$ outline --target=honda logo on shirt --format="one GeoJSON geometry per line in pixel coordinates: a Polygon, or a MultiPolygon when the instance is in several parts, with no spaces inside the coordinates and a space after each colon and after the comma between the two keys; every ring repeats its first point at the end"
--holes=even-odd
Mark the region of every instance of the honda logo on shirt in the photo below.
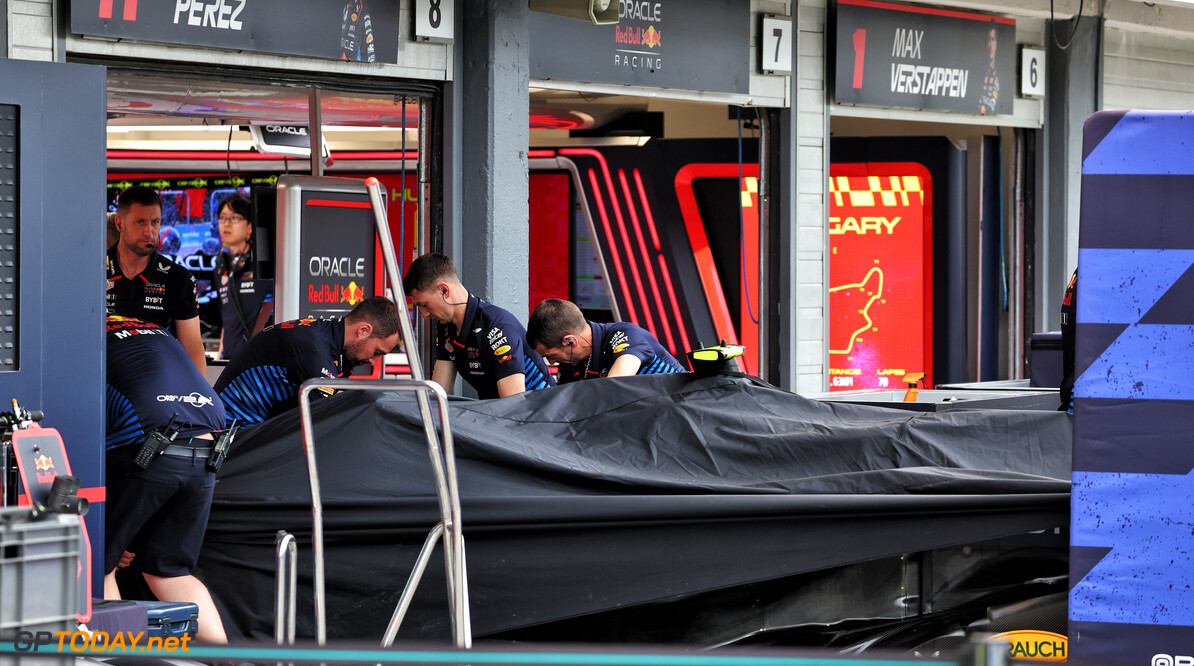
{"type": "MultiPolygon", "coordinates": [[[[136,21],[138,0],[122,0],[123,4],[123,20],[130,21],[136,21]]],[[[108,19],[112,18],[113,10],[114,0],[100,0],[99,13],[99,17],[108,19]]]]}

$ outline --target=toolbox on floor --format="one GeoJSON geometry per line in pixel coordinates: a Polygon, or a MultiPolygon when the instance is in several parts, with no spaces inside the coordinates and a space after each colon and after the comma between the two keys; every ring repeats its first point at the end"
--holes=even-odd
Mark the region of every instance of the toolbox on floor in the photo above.
{"type": "Polygon", "coordinates": [[[92,619],[86,624],[89,631],[113,634],[120,631],[129,632],[134,635],[148,630],[147,615],[147,607],[128,600],[114,600],[92,599],[92,619]]]}
{"type": "Polygon", "coordinates": [[[147,606],[148,637],[158,637],[165,638],[189,635],[193,637],[197,630],[198,608],[195,603],[181,602],[137,601],[139,605],[147,606]]]}

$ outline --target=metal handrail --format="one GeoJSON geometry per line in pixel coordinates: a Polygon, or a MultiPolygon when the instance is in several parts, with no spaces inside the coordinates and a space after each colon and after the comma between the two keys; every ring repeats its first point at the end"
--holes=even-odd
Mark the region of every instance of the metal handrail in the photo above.
{"type": "MultiPolygon", "coordinates": [[[[442,520],[431,532],[442,529],[448,594],[455,643],[457,647],[470,648],[472,640],[463,539],[460,520],[460,505],[453,444],[449,424],[447,397],[442,387],[433,382],[411,379],[367,380],[318,378],[304,382],[299,390],[299,403],[303,438],[308,466],[312,498],[315,570],[315,605],[317,625],[317,640],[320,645],[326,644],[325,576],[322,502],[315,454],[309,395],[313,390],[370,390],[379,391],[412,390],[426,402],[428,392],[436,398],[443,441],[441,446],[429,413],[423,419],[442,520]]],[[[407,586],[419,583],[413,575],[407,586]]],[[[414,592],[404,589],[403,598],[414,592]]]]}
{"type": "Polygon", "coordinates": [[[413,594],[419,583],[436,545],[445,530],[442,522],[436,524],[427,536],[400,598],[382,639],[382,647],[390,647],[393,642],[413,598],[413,594]]]}
{"type": "MultiPolygon", "coordinates": [[[[380,181],[374,176],[365,180],[375,221],[375,225],[384,264],[399,316],[400,331],[412,378],[416,380],[426,380],[425,371],[419,358],[417,342],[405,306],[405,289],[399,273],[387,216],[387,197],[380,181]]],[[[458,493],[455,478],[454,456],[449,454],[444,461],[435,455],[431,456],[432,467],[437,480],[437,490],[441,507],[454,506],[455,521],[447,520],[458,525],[459,507],[458,493]],[[439,480],[443,479],[445,465],[452,480],[450,494],[439,480]]],[[[459,567],[447,566],[446,571],[450,593],[453,588],[464,590],[464,599],[458,599],[457,595],[449,594],[450,612],[453,618],[468,617],[468,608],[459,609],[459,604],[467,600],[467,585],[463,571],[463,541],[450,551],[445,546],[445,557],[451,552],[459,552],[461,560],[459,567]]],[[[436,437],[428,400],[425,391],[415,391],[426,438],[430,447],[436,437]]],[[[446,406],[441,409],[442,418],[441,423],[445,434],[446,448],[450,448],[450,429],[448,424],[446,406]]],[[[471,643],[471,629],[464,638],[457,627],[456,642],[459,648],[471,643]]],[[[446,534],[459,536],[459,530],[448,529],[446,534]]],[[[420,194],[420,217],[424,212],[422,205],[425,198],[420,194]]],[[[425,118],[421,113],[420,120],[421,137],[425,118]]],[[[419,151],[421,164],[425,151],[419,151]]]]}
{"type": "Polygon", "coordinates": [[[297,542],[293,535],[283,530],[279,530],[276,536],[275,634],[278,645],[293,645],[295,641],[297,586],[297,542]]]}

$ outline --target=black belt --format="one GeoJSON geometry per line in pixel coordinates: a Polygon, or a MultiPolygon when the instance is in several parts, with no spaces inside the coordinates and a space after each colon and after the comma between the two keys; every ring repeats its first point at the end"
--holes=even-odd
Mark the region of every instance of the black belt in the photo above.
{"type": "Polygon", "coordinates": [[[164,455],[205,459],[210,457],[214,441],[210,439],[193,437],[170,445],[161,453],[164,455]]]}

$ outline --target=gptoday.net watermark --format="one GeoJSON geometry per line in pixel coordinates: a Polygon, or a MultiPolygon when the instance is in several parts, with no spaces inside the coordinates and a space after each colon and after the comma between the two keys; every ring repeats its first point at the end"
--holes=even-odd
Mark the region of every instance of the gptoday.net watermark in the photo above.
{"type": "Polygon", "coordinates": [[[145,631],[137,632],[125,631],[111,632],[97,631],[93,632],[83,631],[17,631],[13,640],[13,649],[18,652],[39,652],[43,648],[47,651],[82,653],[146,653],[157,652],[168,653],[187,652],[191,636],[173,637],[147,636],[145,631]]]}

